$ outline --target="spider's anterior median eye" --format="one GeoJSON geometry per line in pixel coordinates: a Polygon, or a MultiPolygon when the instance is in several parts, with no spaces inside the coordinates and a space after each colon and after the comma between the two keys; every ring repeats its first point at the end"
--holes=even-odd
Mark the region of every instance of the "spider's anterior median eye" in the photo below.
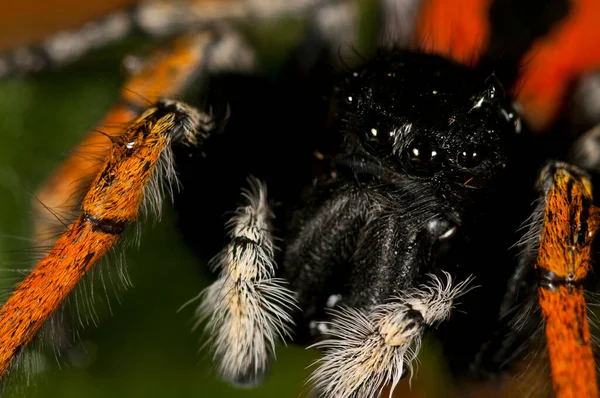
{"type": "Polygon", "coordinates": [[[408,145],[406,155],[409,163],[413,168],[422,169],[433,169],[438,167],[441,162],[441,154],[439,149],[429,143],[416,141],[408,145]]]}
{"type": "Polygon", "coordinates": [[[380,126],[376,126],[369,129],[367,133],[367,140],[370,142],[375,143],[379,145],[384,145],[393,144],[395,131],[384,128],[380,126]]]}
{"type": "Polygon", "coordinates": [[[479,165],[483,161],[484,157],[484,149],[473,146],[467,146],[458,153],[457,158],[457,162],[461,167],[468,168],[473,168],[479,165]]]}
{"type": "Polygon", "coordinates": [[[380,121],[375,121],[372,123],[365,124],[364,133],[366,147],[370,152],[384,157],[389,155],[392,153],[394,144],[396,131],[388,126],[387,124],[380,121]]]}

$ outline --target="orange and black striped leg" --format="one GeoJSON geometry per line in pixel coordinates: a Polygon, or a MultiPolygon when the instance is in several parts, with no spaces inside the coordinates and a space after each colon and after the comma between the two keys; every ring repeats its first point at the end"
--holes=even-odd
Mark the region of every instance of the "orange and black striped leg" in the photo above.
{"type": "Polygon", "coordinates": [[[82,212],[59,238],[50,251],[20,284],[0,309],[0,378],[4,375],[19,352],[31,341],[42,325],[61,305],[69,293],[83,276],[117,243],[125,227],[137,220],[143,201],[147,201],[152,211],[162,198],[161,181],[172,187],[176,182],[171,146],[176,144],[199,145],[209,137],[211,124],[204,114],[180,102],[162,99],[146,111],[126,129],[120,137],[115,138],[106,162],[95,179],[83,201],[82,212]]]}
{"type": "Polygon", "coordinates": [[[599,397],[598,390],[596,368],[592,349],[583,284],[590,270],[591,264],[592,241],[600,226],[600,209],[593,204],[591,182],[585,174],[574,167],[561,163],[555,163],[546,167],[540,176],[539,185],[546,199],[538,216],[541,222],[541,234],[535,267],[538,273],[538,298],[545,325],[545,332],[554,392],[558,398],[583,397],[599,397]]]}
{"type": "Polygon", "coordinates": [[[126,125],[139,115],[140,111],[159,98],[182,98],[193,83],[205,77],[210,71],[231,69],[243,72],[252,70],[254,62],[253,52],[237,35],[230,31],[204,31],[184,35],[175,39],[169,46],[159,51],[129,77],[121,93],[121,101],[110,110],[96,128],[92,130],[67,159],[59,166],[38,191],[33,203],[36,219],[35,235],[39,242],[49,245],[53,242],[53,231],[60,227],[63,221],[55,214],[64,214],[64,210],[76,208],[90,184],[104,165],[105,160],[112,148],[112,142],[124,133],[126,125]]]}
{"type": "Polygon", "coordinates": [[[551,162],[545,166],[538,178],[537,188],[539,195],[534,211],[526,222],[527,230],[515,246],[520,250],[518,264],[508,284],[506,293],[500,311],[500,319],[493,339],[483,349],[472,367],[482,374],[507,370],[519,375],[518,388],[528,395],[541,393],[551,385],[557,397],[598,397],[596,366],[592,350],[587,304],[584,295],[586,286],[592,286],[597,280],[591,271],[592,243],[600,225],[600,210],[594,204],[592,196],[592,184],[588,175],[573,165],[561,162],[551,162]],[[543,374],[545,366],[550,369],[550,374],[543,374]],[[544,350],[548,355],[539,356],[539,350],[544,350]]]}

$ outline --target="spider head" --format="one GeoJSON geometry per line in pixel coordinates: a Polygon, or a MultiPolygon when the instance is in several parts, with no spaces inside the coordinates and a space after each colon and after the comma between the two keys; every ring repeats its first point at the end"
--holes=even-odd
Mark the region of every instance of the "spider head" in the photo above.
{"type": "Polygon", "coordinates": [[[472,191],[487,187],[506,167],[521,129],[520,122],[500,82],[491,74],[477,71],[431,55],[399,53],[377,58],[352,74],[340,87],[336,110],[344,140],[345,154],[360,158],[362,163],[372,167],[354,167],[356,174],[371,174],[390,182],[397,181],[406,186],[406,179],[435,185],[437,191],[453,202],[462,203],[472,195],[472,191]]]}
{"type": "MultiPolygon", "coordinates": [[[[333,157],[337,179],[330,191],[352,188],[348,194],[354,207],[345,214],[366,213],[364,223],[352,238],[355,246],[347,260],[331,273],[327,290],[334,294],[323,299],[322,306],[343,305],[368,310],[421,284],[429,273],[449,272],[462,281],[474,274],[476,283],[487,287],[474,293],[476,302],[487,302],[494,307],[494,297],[501,297],[502,279],[508,278],[510,258],[508,251],[522,217],[514,208],[511,186],[515,189],[527,173],[517,171],[522,133],[519,120],[501,84],[492,74],[463,66],[435,56],[400,52],[385,55],[368,62],[352,73],[339,85],[334,104],[332,132],[342,141],[333,157]],[[491,260],[488,253],[502,253],[491,260]]],[[[478,308],[466,306],[468,312],[480,315],[478,308]]],[[[334,235],[339,229],[337,224],[327,232],[334,235]]],[[[481,313],[482,324],[486,315],[481,313]]]]}

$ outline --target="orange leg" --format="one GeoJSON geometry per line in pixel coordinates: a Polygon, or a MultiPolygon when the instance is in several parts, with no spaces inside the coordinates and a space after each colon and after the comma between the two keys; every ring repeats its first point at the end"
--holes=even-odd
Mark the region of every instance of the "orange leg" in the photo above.
{"type": "Polygon", "coordinates": [[[59,238],[51,250],[19,285],[0,310],[0,378],[6,373],[15,357],[32,339],[46,320],[54,313],[77,283],[98,261],[102,256],[116,244],[125,226],[135,221],[144,197],[152,204],[159,203],[160,192],[150,191],[156,184],[151,183],[151,178],[160,178],[172,183],[175,177],[170,149],[171,143],[179,142],[190,145],[195,144],[204,137],[205,130],[202,123],[207,121],[195,110],[175,101],[161,101],[138,118],[115,142],[108,154],[108,158],[83,201],[82,213],[59,238]],[[161,169],[166,175],[158,175],[161,169]]]}
{"type": "Polygon", "coordinates": [[[475,65],[488,43],[489,36],[488,15],[489,8],[492,2],[488,0],[464,0],[459,2],[450,0],[424,0],[417,22],[415,37],[415,45],[417,49],[430,53],[441,55],[468,65],[475,65]]]}
{"type": "Polygon", "coordinates": [[[554,29],[546,36],[535,43],[523,58],[521,65],[521,73],[520,80],[517,84],[517,100],[523,107],[523,114],[529,125],[537,131],[542,131],[554,122],[559,112],[561,104],[566,100],[570,90],[578,77],[600,69],[600,36],[597,23],[600,12],[600,2],[593,0],[574,0],[570,2],[572,10],[568,19],[554,29]]]}
{"type": "Polygon", "coordinates": [[[102,121],[86,137],[38,191],[33,205],[36,216],[35,234],[38,241],[48,244],[52,243],[52,232],[62,225],[56,214],[64,214],[64,209],[69,210],[77,207],[90,184],[104,165],[104,162],[112,147],[112,141],[124,133],[124,127],[139,114],[139,109],[143,109],[159,98],[181,98],[187,87],[204,74],[216,62],[211,60],[211,56],[219,58],[219,43],[223,44],[223,48],[232,43],[237,44],[228,50],[240,53],[248,52],[232,33],[221,34],[209,31],[184,35],[176,39],[169,47],[158,52],[143,66],[132,74],[125,84],[121,94],[121,102],[110,109],[102,121]]]}
{"type": "MultiPolygon", "coordinates": [[[[536,40],[523,57],[520,64],[518,82],[510,89],[523,109],[521,113],[531,129],[536,132],[545,132],[555,121],[577,78],[600,68],[600,35],[598,34],[597,21],[600,14],[600,3],[596,0],[573,0],[569,2],[571,9],[567,19],[553,27],[549,33],[536,40]]],[[[468,65],[475,65],[487,47],[490,38],[489,9],[493,1],[489,0],[424,0],[419,13],[415,34],[415,45],[418,49],[444,56],[468,65]]]]}
{"type": "Polygon", "coordinates": [[[543,227],[536,267],[540,275],[540,284],[538,290],[538,297],[545,323],[546,337],[554,391],[558,398],[583,397],[598,397],[596,368],[592,350],[585,298],[582,284],[590,269],[592,241],[600,225],[600,210],[592,203],[591,184],[588,178],[573,168],[560,164],[552,165],[553,170],[546,168],[539,181],[546,193],[543,227]]]}

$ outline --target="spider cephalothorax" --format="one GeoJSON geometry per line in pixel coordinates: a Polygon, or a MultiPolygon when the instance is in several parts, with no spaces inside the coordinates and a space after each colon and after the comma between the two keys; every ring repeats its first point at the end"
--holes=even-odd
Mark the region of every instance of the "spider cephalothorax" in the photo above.
{"type": "MultiPolygon", "coordinates": [[[[502,88],[493,75],[454,64],[438,57],[402,52],[392,52],[380,55],[354,71],[348,72],[336,89],[331,126],[325,134],[340,145],[333,151],[327,147],[322,151],[329,165],[309,190],[310,206],[300,211],[285,247],[284,275],[297,295],[301,311],[297,326],[309,325],[313,336],[326,330],[326,309],[342,305],[369,310],[424,282],[426,274],[447,270],[464,279],[474,274],[476,284],[491,285],[490,280],[508,279],[511,259],[507,251],[523,212],[510,197],[508,185],[516,186],[530,179],[518,155],[521,147],[519,122],[502,88]],[[491,260],[486,254],[493,250],[498,256],[491,260]]],[[[469,315],[479,320],[477,326],[463,324],[460,338],[447,333],[449,348],[461,345],[461,354],[453,357],[456,362],[469,362],[469,350],[477,350],[475,335],[482,337],[493,322],[489,307],[485,309],[478,305],[467,305],[469,315]],[[464,337],[473,332],[473,339],[464,337]]],[[[500,303],[492,297],[497,293],[488,287],[470,294],[495,306],[500,303]]]]}

